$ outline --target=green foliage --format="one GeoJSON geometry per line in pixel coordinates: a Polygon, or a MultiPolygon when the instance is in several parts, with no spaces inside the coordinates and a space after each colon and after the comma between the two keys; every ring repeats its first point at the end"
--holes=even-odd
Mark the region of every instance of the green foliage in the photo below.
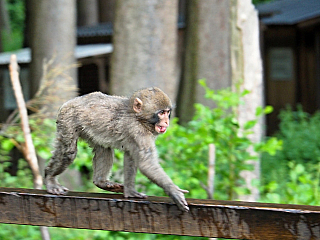
{"type": "MultiPolygon", "coordinates": [[[[49,228],[50,235],[52,240],[88,240],[86,239],[95,240],[102,240],[106,239],[111,240],[127,240],[131,239],[148,240],[157,240],[159,239],[174,240],[180,239],[178,240],[207,239],[205,238],[182,236],[167,235],[155,234],[135,233],[123,232],[101,231],[95,230],[77,229],[61,228],[49,228]]],[[[0,224],[0,239],[3,240],[36,240],[41,239],[41,235],[38,226],[30,226],[7,224],[0,224]]]]}
{"type": "Polygon", "coordinates": [[[22,32],[23,32],[25,19],[25,4],[26,4],[24,0],[6,0],[6,6],[9,14],[11,27],[14,30],[18,30],[22,32]]]}
{"type": "Polygon", "coordinates": [[[318,112],[311,116],[307,113],[303,111],[300,105],[297,110],[298,111],[293,111],[289,108],[281,112],[279,116],[281,120],[280,127],[279,125],[280,130],[277,136],[285,141],[283,147],[283,151],[278,153],[280,154],[282,159],[288,160],[294,160],[300,162],[311,162],[316,163],[319,161],[320,151],[320,146],[319,142],[320,136],[320,113],[318,112]]]}
{"type": "Polygon", "coordinates": [[[18,169],[17,176],[12,176],[6,171],[10,166],[10,160],[9,153],[14,146],[14,144],[12,140],[4,137],[0,135],[0,177],[1,187],[15,187],[28,188],[32,188],[32,175],[31,171],[28,167],[28,164],[24,161],[19,161],[18,164],[18,169]]]}
{"type": "MultiPolygon", "coordinates": [[[[51,157],[52,143],[55,130],[55,121],[51,119],[35,118],[30,118],[29,121],[33,143],[35,147],[37,155],[45,159],[49,159],[51,157]]],[[[17,125],[13,125],[8,128],[5,132],[4,145],[2,145],[2,150],[9,152],[13,148],[15,143],[18,145],[24,145],[24,137],[23,132],[20,125],[18,123],[17,125]]]]}
{"type": "Polygon", "coordinates": [[[275,1],[273,0],[252,0],[252,3],[255,4],[265,3],[275,1]]]}
{"type": "Polygon", "coordinates": [[[10,240],[14,239],[19,240],[36,240],[41,239],[41,235],[39,229],[39,227],[31,226],[16,225],[10,224],[0,224],[0,239],[3,240],[10,240]]]}
{"type": "Polygon", "coordinates": [[[320,164],[302,164],[291,161],[287,163],[287,168],[285,172],[285,182],[283,179],[283,175],[280,177],[282,181],[279,181],[279,175],[277,180],[274,178],[266,184],[263,188],[264,192],[262,200],[266,202],[282,203],[286,204],[290,203],[291,204],[316,205],[320,204],[319,178],[320,176],[320,164]]]}
{"type": "Polygon", "coordinates": [[[281,121],[279,127],[279,131],[276,135],[279,139],[283,141],[283,150],[278,152],[273,156],[264,155],[262,159],[262,182],[264,187],[262,188],[263,201],[272,202],[297,204],[320,205],[319,193],[320,159],[320,146],[319,142],[320,134],[320,113],[318,112],[311,116],[311,115],[303,111],[301,106],[298,106],[297,111],[292,111],[291,107],[281,111],[279,116],[281,121]]]}
{"type": "Polygon", "coordinates": [[[6,0],[6,7],[9,14],[11,31],[9,32],[3,31],[2,30],[1,35],[3,42],[3,47],[4,51],[10,51],[17,50],[21,48],[23,44],[24,31],[25,23],[25,1],[21,0],[6,0]]]}
{"type": "Polygon", "coordinates": [[[22,48],[23,42],[23,32],[22,32],[15,30],[16,31],[12,31],[10,34],[5,31],[2,31],[1,34],[2,39],[3,49],[4,52],[8,51],[12,51],[17,50],[22,48]]]}
{"type": "Polygon", "coordinates": [[[288,108],[282,111],[279,116],[281,121],[279,127],[279,132],[276,134],[277,138],[283,141],[283,150],[278,152],[273,156],[268,156],[270,155],[263,156],[262,166],[263,176],[263,183],[266,183],[269,179],[276,178],[278,176],[288,176],[288,162],[293,162],[301,164],[305,166],[307,164],[312,164],[317,165],[319,161],[320,151],[320,145],[318,140],[320,137],[320,113],[318,112],[311,116],[303,111],[300,105],[296,111],[292,111],[292,109],[288,108]]]}
{"type": "MultiPolygon", "coordinates": [[[[33,185],[32,174],[28,164],[25,160],[21,159],[18,162],[18,167],[17,176],[11,176],[7,171],[11,164],[9,154],[11,150],[15,147],[20,147],[20,148],[24,146],[24,138],[23,133],[19,124],[11,126],[7,129],[0,136],[0,179],[2,187],[13,187],[28,188],[32,188],[33,185]]],[[[30,118],[29,121],[33,141],[38,157],[48,160],[51,156],[52,144],[55,128],[55,122],[54,120],[38,118],[30,118]]]]}

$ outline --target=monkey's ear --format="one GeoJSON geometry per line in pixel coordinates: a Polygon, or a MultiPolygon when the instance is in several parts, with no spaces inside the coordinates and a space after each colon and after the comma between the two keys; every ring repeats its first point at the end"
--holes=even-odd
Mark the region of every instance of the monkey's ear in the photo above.
{"type": "Polygon", "coordinates": [[[138,113],[141,112],[143,103],[141,100],[142,99],[136,98],[134,100],[133,106],[133,110],[138,113]]]}

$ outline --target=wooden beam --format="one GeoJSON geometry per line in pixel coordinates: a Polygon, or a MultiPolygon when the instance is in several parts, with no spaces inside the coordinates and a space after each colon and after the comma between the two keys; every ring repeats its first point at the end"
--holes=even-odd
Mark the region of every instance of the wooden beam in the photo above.
{"type": "Polygon", "coordinates": [[[113,194],[70,192],[64,196],[51,195],[42,190],[10,188],[0,188],[0,222],[5,223],[59,227],[94,229],[99,229],[103,230],[167,234],[244,239],[320,239],[320,207],[316,206],[292,205],[275,204],[229,201],[187,199],[191,209],[188,213],[182,212],[166,197],[150,197],[146,200],[136,199],[124,199],[121,194],[113,194]]]}

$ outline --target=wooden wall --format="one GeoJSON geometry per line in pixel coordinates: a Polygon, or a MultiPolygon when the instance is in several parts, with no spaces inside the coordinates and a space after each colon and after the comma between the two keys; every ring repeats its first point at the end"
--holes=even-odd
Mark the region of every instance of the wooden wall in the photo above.
{"type": "Polygon", "coordinates": [[[296,106],[297,98],[297,50],[296,52],[297,44],[297,31],[293,28],[273,27],[264,32],[264,68],[265,84],[266,104],[274,106],[274,112],[267,116],[267,130],[268,134],[274,133],[279,122],[278,117],[279,111],[289,105],[296,106]]]}
{"type": "Polygon", "coordinates": [[[278,117],[280,110],[286,108],[289,104],[294,110],[298,104],[302,104],[303,110],[312,114],[320,108],[320,23],[310,25],[278,26],[271,26],[265,27],[262,35],[264,45],[263,49],[264,57],[264,68],[265,84],[266,104],[274,106],[274,112],[267,117],[267,132],[269,135],[274,133],[278,128],[279,121],[278,117]]]}

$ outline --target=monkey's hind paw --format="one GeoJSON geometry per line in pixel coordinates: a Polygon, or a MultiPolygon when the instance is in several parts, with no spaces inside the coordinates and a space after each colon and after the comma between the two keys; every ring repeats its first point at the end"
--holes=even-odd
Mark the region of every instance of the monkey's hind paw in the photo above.
{"type": "Polygon", "coordinates": [[[149,197],[146,194],[137,192],[137,191],[130,189],[132,190],[127,190],[125,189],[124,193],[124,197],[127,198],[131,198],[129,197],[136,198],[142,198],[144,199],[149,197]]]}
{"type": "Polygon", "coordinates": [[[123,184],[116,183],[108,181],[100,181],[98,182],[94,181],[94,184],[98,187],[104,190],[110,191],[112,192],[123,193],[124,189],[123,191],[124,187],[123,184]]]}

